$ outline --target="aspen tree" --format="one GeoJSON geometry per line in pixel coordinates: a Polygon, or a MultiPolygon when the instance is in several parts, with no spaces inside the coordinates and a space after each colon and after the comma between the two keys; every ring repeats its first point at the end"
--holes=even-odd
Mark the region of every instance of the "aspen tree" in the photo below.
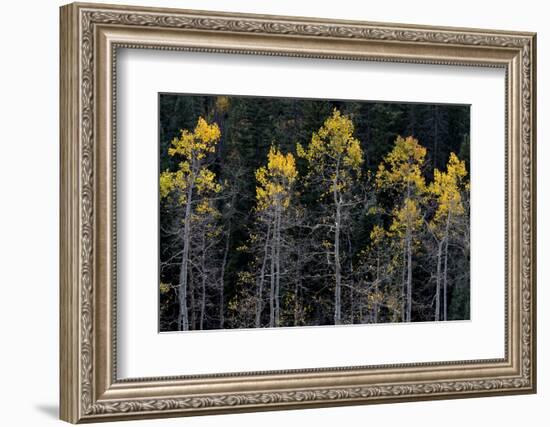
{"type": "Polygon", "coordinates": [[[422,171],[425,162],[426,150],[415,138],[411,137],[404,138],[398,137],[391,152],[386,155],[379,166],[376,176],[376,185],[381,190],[392,190],[396,196],[396,201],[392,214],[392,222],[388,231],[400,241],[402,249],[403,268],[402,273],[402,319],[407,322],[411,322],[412,314],[412,264],[413,248],[416,233],[423,224],[423,218],[420,208],[420,204],[426,190],[426,186],[422,171]]]}
{"type": "Polygon", "coordinates": [[[173,172],[168,170],[161,173],[159,181],[160,198],[165,198],[172,195],[184,209],[182,224],[181,238],[183,245],[178,285],[177,283],[179,308],[178,325],[180,330],[189,330],[189,312],[187,300],[189,277],[190,250],[192,236],[194,232],[193,220],[194,210],[197,206],[205,211],[200,214],[205,214],[208,210],[204,204],[205,198],[221,191],[221,186],[216,180],[216,175],[208,168],[209,156],[214,153],[220,138],[220,131],[217,124],[209,124],[200,116],[193,132],[186,130],[181,130],[179,137],[174,138],[168,151],[169,155],[181,158],[177,171],[173,172]]]}
{"type": "Polygon", "coordinates": [[[285,262],[283,252],[285,244],[285,232],[289,226],[289,210],[291,206],[293,186],[297,177],[297,173],[294,156],[289,152],[285,155],[272,145],[267,157],[267,165],[259,168],[255,174],[257,184],[256,189],[256,213],[265,230],[261,264],[257,293],[256,324],[260,323],[262,308],[266,263],[269,258],[269,276],[270,280],[269,297],[269,327],[279,326],[281,311],[280,302],[282,266],[285,262]]]}
{"type": "Polygon", "coordinates": [[[318,185],[321,190],[321,201],[329,205],[329,223],[328,227],[331,240],[330,245],[325,245],[333,263],[334,279],[334,324],[342,324],[342,243],[343,221],[353,201],[349,197],[355,182],[361,175],[361,167],[363,163],[363,154],[359,140],[353,136],[354,130],[353,122],[346,116],[342,115],[338,109],[334,109],[332,115],[326,119],[324,123],[318,131],[313,133],[310,143],[305,148],[298,144],[297,149],[298,156],[305,159],[308,163],[308,173],[307,178],[309,182],[318,185]]]}
{"type": "Polygon", "coordinates": [[[444,172],[434,169],[434,180],[429,187],[429,193],[437,200],[437,208],[434,216],[429,225],[430,230],[437,241],[436,284],[435,307],[434,320],[447,320],[448,261],[449,247],[449,242],[456,220],[465,214],[461,192],[470,185],[464,181],[467,174],[465,162],[460,160],[455,154],[451,152],[447,166],[447,170],[444,172]],[[443,302],[443,309],[441,314],[441,298],[443,302]],[[444,292],[441,297],[441,288],[444,292]]]}

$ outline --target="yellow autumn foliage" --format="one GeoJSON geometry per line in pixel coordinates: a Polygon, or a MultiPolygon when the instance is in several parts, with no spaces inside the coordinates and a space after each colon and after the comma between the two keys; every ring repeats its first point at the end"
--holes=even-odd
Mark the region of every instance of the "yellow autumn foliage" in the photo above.
{"type": "Polygon", "coordinates": [[[318,132],[314,132],[311,140],[307,148],[297,145],[297,153],[299,157],[306,159],[309,163],[311,168],[318,172],[322,172],[333,163],[337,163],[337,167],[346,166],[359,174],[363,159],[363,154],[359,140],[353,136],[354,130],[353,122],[346,116],[342,115],[340,111],[335,108],[331,116],[326,119],[323,125],[318,132]]]}
{"type": "Polygon", "coordinates": [[[159,286],[159,288],[160,292],[164,294],[170,291],[171,287],[171,285],[170,284],[161,282],[159,286]]]}
{"type": "Polygon", "coordinates": [[[257,183],[256,190],[257,210],[264,210],[270,207],[279,206],[287,208],[290,203],[292,187],[297,177],[297,173],[295,159],[291,153],[283,154],[276,148],[272,146],[268,154],[267,165],[259,168],[255,174],[257,183]]]}
{"type": "Polygon", "coordinates": [[[438,222],[450,215],[462,215],[464,212],[464,207],[462,201],[461,189],[467,188],[468,183],[464,182],[467,174],[465,162],[460,160],[455,153],[451,153],[447,166],[446,172],[442,172],[437,169],[434,170],[434,180],[429,189],[430,193],[435,196],[438,203],[438,207],[434,218],[434,222],[438,222]]]}
{"type": "Polygon", "coordinates": [[[393,220],[389,230],[389,232],[401,236],[405,234],[406,230],[411,230],[416,229],[422,226],[423,218],[417,202],[409,198],[406,198],[404,204],[401,208],[394,211],[393,220]]]}
{"type": "Polygon", "coordinates": [[[203,117],[199,117],[198,121],[193,133],[192,133],[187,130],[181,130],[179,138],[174,138],[172,141],[172,147],[168,149],[168,154],[172,156],[177,154],[189,159],[195,158],[200,159],[204,158],[209,153],[213,153],[221,135],[220,129],[216,123],[209,125],[203,117]]]}
{"type": "Polygon", "coordinates": [[[396,140],[394,147],[391,152],[384,157],[383,161],[379,166],[376,176],[376,184],[378,188],[397,186],[402,188],[413,185],[417,191],[421,192],[425,190],[425,181],[422,172],[422,168],[426,154],[426,148],[419,144],[418,140],[412,137],[402,138],[400,135],[396,140]]]}
{"type": "Polygon", "coordinates": [[[370,236],[371,243],[374,245],[378,245],[384,238],[386,234],[385,230],[381,226],[377,225],[375,225],[371,231],[370,236]]]}
{"type": "Polygon", "coordinates": [[[168,170],[161,173],[159,180],[159,192],[161,198],[165,198],[172,193],[177,192],[180,205],[187,203],[186,191],[190,185],[195,186],[198,194],[204,194],[208,192],[217,193],[221,191],[221,186],[216,180],[216,175],[203,164],[207,155],[214,152],[221,136],[220,129],[216,123],[210,124],[200,116],[193,132],[181,129],[179,137],[174,138],[168,151],[169,156],[178,156],[182,158],[177,171],[173,172],[168,170]]]}
{"type": "Polygon", "coordinates": [[[208,191],[212,192],[217,193],[221,191],[221,185],[216,181],[216,177],[215,173],[210,170],[206,168],[201,168],[196,178],[195,182],[199,193],[203,193],[208,191]]]}
{"type": "Polygon", "coordinates": [[[174,180],[172,176],[173,173],[168,171],[163,171],[165,172],[162,172],[159,179],[160,197],[162,198],[166,198],[174,189],[174,180]]]}

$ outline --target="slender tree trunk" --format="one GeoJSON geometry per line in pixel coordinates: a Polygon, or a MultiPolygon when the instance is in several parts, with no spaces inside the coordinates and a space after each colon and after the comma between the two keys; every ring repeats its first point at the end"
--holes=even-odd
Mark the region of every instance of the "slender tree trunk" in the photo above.
{"type": "Polygon", "coordinates": [[[268,254],[269,242],[271,230],[271,222],[268,226],[264,248],[264,254],[261,267],[260,274],[260,278],[258,282],[256,309],[255,325],[257,328],[261,327],[261,316],[263,308],[263,290],[265,278],[265,271],[268,254]]]}
{"type": "MultiPolygon", "coordinates": [[[[225,274],[229,250],[232,234],[232,215],[230,214],[227,223],[227,231],[225,235],[226,239],[225,243],[223,259],[221,268],[219,302],[219,320],[220,328],[224,328],[225,318],[225,297],[224,293],[225,289],[225,274]]],[[[231,195],[230,204],[231,208],[230,212],[234,213],[235,200],[237,196],[236,188],[231,188],[231,195]]],[[[225,142],[225,137],[227,130],[225,126],[221,126],[222,133],[223,137],[219,140],[221,145],[225,142]]],[[[223,147],[221,146],[216,151],[221,153],[223,147]]],[[[222,113],[222,120],[224,123],[223,115],[222,113]]],[[[223,160],[223,155],[220,159],[223,160]]]]}
{"type": "MultiPolygon", "coordinates": [[[[364,323],[368,322],[365,319],[363,312],[363,308],[367,303],[368,305],[368,292],[367,295],[367,300],[366,302],[364,301],[365,293],[363,292],[364,288],[364,284],[363,279],[359,279],[359,283],[358,284],[359,288],[361,291],[359,295],[359,303],[358,307],[359,315],[359,319],[360,323],[364,323]]],[[[367,314],[368,312],[368,307],[367,309],[367,314]]]]}
{"type": "MultiPolygon", "coordinates": [[[[356,306],[355,293],[355,285],[354,281],[349,285],[350,293],[349,291],[350,305],[350,323],[353,324],[355,319],[354,315],[356,306]]],[[[352,253],[352,246],[350,236],[351,235],[347,234],[348,252],[350,254],[352,253]]],[[[350,255],[349,261],[350,274],[354,275],[353,259],[350,255]]]]}
{"type": "MultiPolygon", "coordinates": [[[[412,306],[412,248],[411,244],[412,238],[412,227],[410,223],[410,219],[408,217],[407,221],[406,236],[406,252],[407,256],[406,263],[407,267],[406,288],[406,311],[405,322],[411,322],[412,306]]],[[[410,200],[411,194],[410,181],[407,184],[407,199],[405,200],[410,200]]]]}
{"type": "Polygon", "coordinates": [[[436,280],[435,313],[434,320],[437,321],[441,320],[441,312],[440,308],[441,304],[441,293],[440,295],[441,287],[441,265],[443,246],[444,240],[441,240],[438,244],[437,263],[436,280]]]}
{"type": "Polygon", "coordinates": [[[401,283],[401,320],[404,321],[406,320],[406,308],[407,304],[406,293],[406,283],[407,261],[407,250],[406,252],[407,247],[404,241],[403,244],[403,263],[401,283]]]}
{"type": "Polygon", "coordinates": [[[276,229],[276,251],[275,266],[276,270],[275,285],[275,326],[280,326],[280,268],[281,246],[281,208],[278,203],[276,211],[276,222],[277,220],[276,229]]]}
{"type": "Polygon", "coordinates": [[[199,329],[203,331],[204,325],[205,316],[206,302],[206,276],[203,274],[201,290],[201,303],[200,316],[200,320],[199,329]]]}
{"type": "Polygon", "coordinates": [[[203,331],[205,317],[206,301],[206,284],[207,280],[206,269],[206,237],[203,229],[202,233],[201,264],[201,274],[202,278],[201,283],[201,303],[200,310],[199,329],[203,331]]]}
{"type": "Polygon", "coordinates": [[[184,331],[189,330],[189,325],[187,301],[188,279],[188,267],[190,242],[191,222],[191,204],[194,187],[193,181],[188,187],[186,197],[187,197],[185,211],[184,221],[183,244],[182,259],[180,268],[178,297],[179,301],[179,328],[184,331]]]}
{"type": "Polygon", "coordinates": [[[335,237],[334,241],[335,265],[335,316],[334,320],[336,325],[341,324],[341,275],[340,252],[340,223],[341,217],[340,206],[341,205],[337,204],[336,214],[335,237]]]}
{"type": "Polygon", "coordinates": [[[189,276],[188,283],[190,302],[189,309],[190,313],[189,324],[189,330],[197,330],[197,320],[196,301],[195,296],[196,298],[196,293],[194,275],[195,270],[193,268],[189,268],[188,272],[189,276]]]}
{"type": "Polygon", "coordinates": [[[269,326],[274,328],[275,324],[275,256],[276,250],[275,246],[276,224],[276,218],[273,219],[274,224],[273,236],[271,240],[270,279],[270,317],[269,326]]]}
{"type": "Polygon", "coordinates": [[[354,324],[354,319],[355,305],[355,295],[353,286],[350,286],[349,291],[350,311],[350,324],[354,324]]]}
{"type": "Polygon", "coordinates": [[[298,326],[299,322],[299,316],[300,298],[301,276],[299,273],[298,276],[295,280],[295,288],[294,293],[295,291],[294,312],[294,326],[298,326]]]}
{"type": "Polygon", "coordinates": [[[335,270],[335,299],[334,303],[335,307],[334,324],[337,325],[341,324],[341,275],[340,252],[341,206],[340,194],[337,187],[338,181],[338,167],[337,169],[333,184],[333,194],[336,211],[335,216],[334,254],[335,270]]]}
{"type": "Polygon", "coordinates": [[[373,308],[374,310],[374,320],[373,318],[374,323],[378,323],[379,311],[378,294],[379,290],[380,270],[380,259],[379,250],[377,250],[377,265],[376,276],[375,285],[374,289],[376,297],[373,308]]]}
{"type": "Polygon", "coordinates": [[[411,241],[412,239],[410,231],[408,231],[407,242],[407,303],[406,322],[411,322],[412,306],[412,252],[411,241]]]}
{"type": "Polygon", "coordinates": [[[444,260],[443,283],[443,320],[446,321],[447,319],[447,294],[448,284],[447,277],[448,255],[449,228],[450,226],[450,209],[447,216],[445,235],[445,251],[444,260]]]}
{"type": "Polygon", "coordinates": [[[227,263],[228,254],[231,235],[231,225],[229,225],[226,236],[226,240],[224,249],[224,253],[222,261],[220,277],[219,303],[219,324],[220,328],[224,328],[224,295],[225,275],[225,271],[227,263]]]}

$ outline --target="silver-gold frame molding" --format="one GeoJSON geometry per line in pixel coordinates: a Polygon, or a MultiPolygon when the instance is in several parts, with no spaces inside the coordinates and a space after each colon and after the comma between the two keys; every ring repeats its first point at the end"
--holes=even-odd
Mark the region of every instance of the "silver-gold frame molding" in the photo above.
{"type": "Polygon", "coordinates": [[[60,120],[61,153],[60,284],[60,418],[73,423],[84,422],[298,408],[527,393],[536,391],[535,286],[536,268],[535,103],[536,35],[531,33],[360,22],[89,4],[73,4],[61,7],[60,120]],[[284,371],[166,378],[116,379],[116,188],[115,184],[116,88],[116,54],[120,47],[305,57],[505,68],[507,85],[502,91],[506,101],[506,196],[505,253],[506,337],[504,359],[284,371]]]}

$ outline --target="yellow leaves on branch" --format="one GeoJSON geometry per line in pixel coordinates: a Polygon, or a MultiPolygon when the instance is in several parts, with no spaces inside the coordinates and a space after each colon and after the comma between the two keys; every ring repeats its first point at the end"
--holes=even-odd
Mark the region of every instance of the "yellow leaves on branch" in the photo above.
{"type": "Polygon", "coordinates": [[[412,137],[403,138],[399,136],[395,142],[394,148],[384,158],[378,169],[376,176],[376,186],[380,189],[395,188],[404,195],[404,200],[393,211],[393,219],[388,233],[401,236],[422,226],[423,218],[418,204],[426,189],[426,184],[422,171],[426,154],[426,148],[419,144],[418,140],[412,137]]]}
{"type": "Polygon", "coordinates": [[[401,206],[393,210],[393,220],[389,228],[389,233],[402,236],[406,232],[422,227],[423,219],[420,206],[427,196],[433,197],[437,203],[437,209],[430,226],[434,231],[449,216],[463,215],[464,211],[462,200],[462,191],[470,189],[466,179],[467,172],[465,162],[460,160],[455,153],[451,153],[445,172],[434,169],[434,181],[427,186],[422,172],[426,155],[426,149],[413,137],[402,138],[398,137],[391,152],[386,155],[378,168],[376,176],[376,186],[380,189],[395,188],[405,196],[401,206]]]}
{"type": "Polygon", "coordinates": [[[203,200],[196,204],[195,211],[194,211],[196,215],[206,215],[210,214],[215,216],[219,215],[219,211],[214,207],[212,205],[209,200],[203,200]]]}
{"type": "Polygon", "coordinates": [[[159,181],[160,192],[160,196],[161,198],[165,198],[173,191],[175,187],[175,183],[173,177],[173,173],[168,171],[165,171],[161,173],[159,181]]]}
{"type": "Polygon", "coordinates": [[[390,233],[394,233],[401,236],[405,234],[406,230],[412,230],[417,229],[422,226],[423,218],[417,202],[409,198],[406,198],[403,207],[394,211],[394,216],[392,224],[390,226],[390,233]]]}
{"type": "Polygon", "coordinates": [[[341,193],[352,187],[354,179],[361,176],[361,167],[363,163],[363,153],[359,140],[353,136],[354,130],[353,122],[346,116],[342,115],[340,111],[335,108],[331,116],[326,119],[323,125],[318,131],[313,133],[311,140],[307,148],[297,145],[297,156],[308,161],[309,169],[308,178],[316,180],[323,176],[325,189],[322,198],[332,193],[341,193]]]}
{"type": "Polygon", "coordinates": [[[221,134],[219,127],[216,123],[210,125],[200,116],[193,133],[191,133],[187,130],[180,130],[180,137],[172,139],[172,146],[168,151],[169,156],[180,155],[188,160],[195,159],[203,159],[209,153],[214,153],[216,145],[219,141],[221,134]]]}
{"type": "Polygon", "coordinates": [[[198,173],[195,182],[199,193],[211,192],[218,193],[222,190],[221,185],[215,180],[216,176],[214,172],[206,168],[201,168],[198,173]]]}
{"type": "Polygon", "coordinates": [[[180,130],[180,136],[173,139],[167,153],[171,156],[178,156],[182,158],[177,171],[173,172],[167,170],[161,173],[159,181],[160,198],[165,198],[173,192],[177,192],[179,196],[178,200],[181,205],[187,203],[186,191],[190,185],[196,186],[197,192],[204,194],[208,192],[217,193],[221,191],[221,186],[216,180],[216,175],[203,164],[207,155],[215,152],[217,144],[221,136],[220,129],[216,123],[210,124],[200,116],[193,132],[186,130],[180,130]]]}
{"type": "Polygon", "coordinates": [[[426,148],[419,144],[418,140],[412,137],[403,138],[399,136],[396,140],[393,150],[384,157],[383,161],[379,166],[376,176],[376,183],[378,188],[382,188],[394,186],[402,187],[414,186],[416,190],[421,192],[425,190],[425,182],[422,171],[426,154],[426,148]]]}
{"type": "Polygon", "coordinates": [[[434,182],[430,184],[429,191],[437,200],[438,204],[438,208],[435,215],[434,221],[438,222],[449,215],[461,215],[465,212],[462,200],[461,190],[467,189],[469,185],[464,181],[467,174],[465,162],[460,160],[455,153],[451,153],[447,166],[446,172],[442,172],[437,169],[434,170],[434,182]]]}
{"type": "Polygon", "coordinates": [[[359,173],[363,160],[363,154],[359,140],[353,136],[354,128],[353,122],[346,116],[342,115],[340,111],[335,108],[331,116],[326,119],[323,125],[318,131],[313,133],[312,138],[307,148],[303,148],[299,143],[297,146],[297,152],[298,156],[307,160],[313,170],[320,172],[328,168],[339,167],[345,166],[359,173]]]}
{"type": "Polygon", "coordinates": [[[377,245],[381,243],[384,238],[386,234],[384,228],[378,225],[374,225],[374,226],[370,234],[370,239],[373,245],[377,245]]]}
{"type": "Polygon", "coordinates": [[[186,196],[185,191],[187,188],[189,180],[189,170],[187,162],[181,162],[179,171],[173,172],[167,170],[161,173],[159,181],[160,191],[160,198],[166,198],[170,194],[176,191],[179,195],[179,201],[182,205],[186,203],[186,196]]]}
{"type": "Polygon", "coordinates": [[[282,154],[279,149],[272,146],[268,154],[267,165],[259,168],[255,173],[257,184],[256,188],[257,210],[264,210],[270,207],[274,207],[279,206],[286,209],[290,203],[292,187],[297,177],[296,165],[294,156],[290,153],[282,154]]]}

